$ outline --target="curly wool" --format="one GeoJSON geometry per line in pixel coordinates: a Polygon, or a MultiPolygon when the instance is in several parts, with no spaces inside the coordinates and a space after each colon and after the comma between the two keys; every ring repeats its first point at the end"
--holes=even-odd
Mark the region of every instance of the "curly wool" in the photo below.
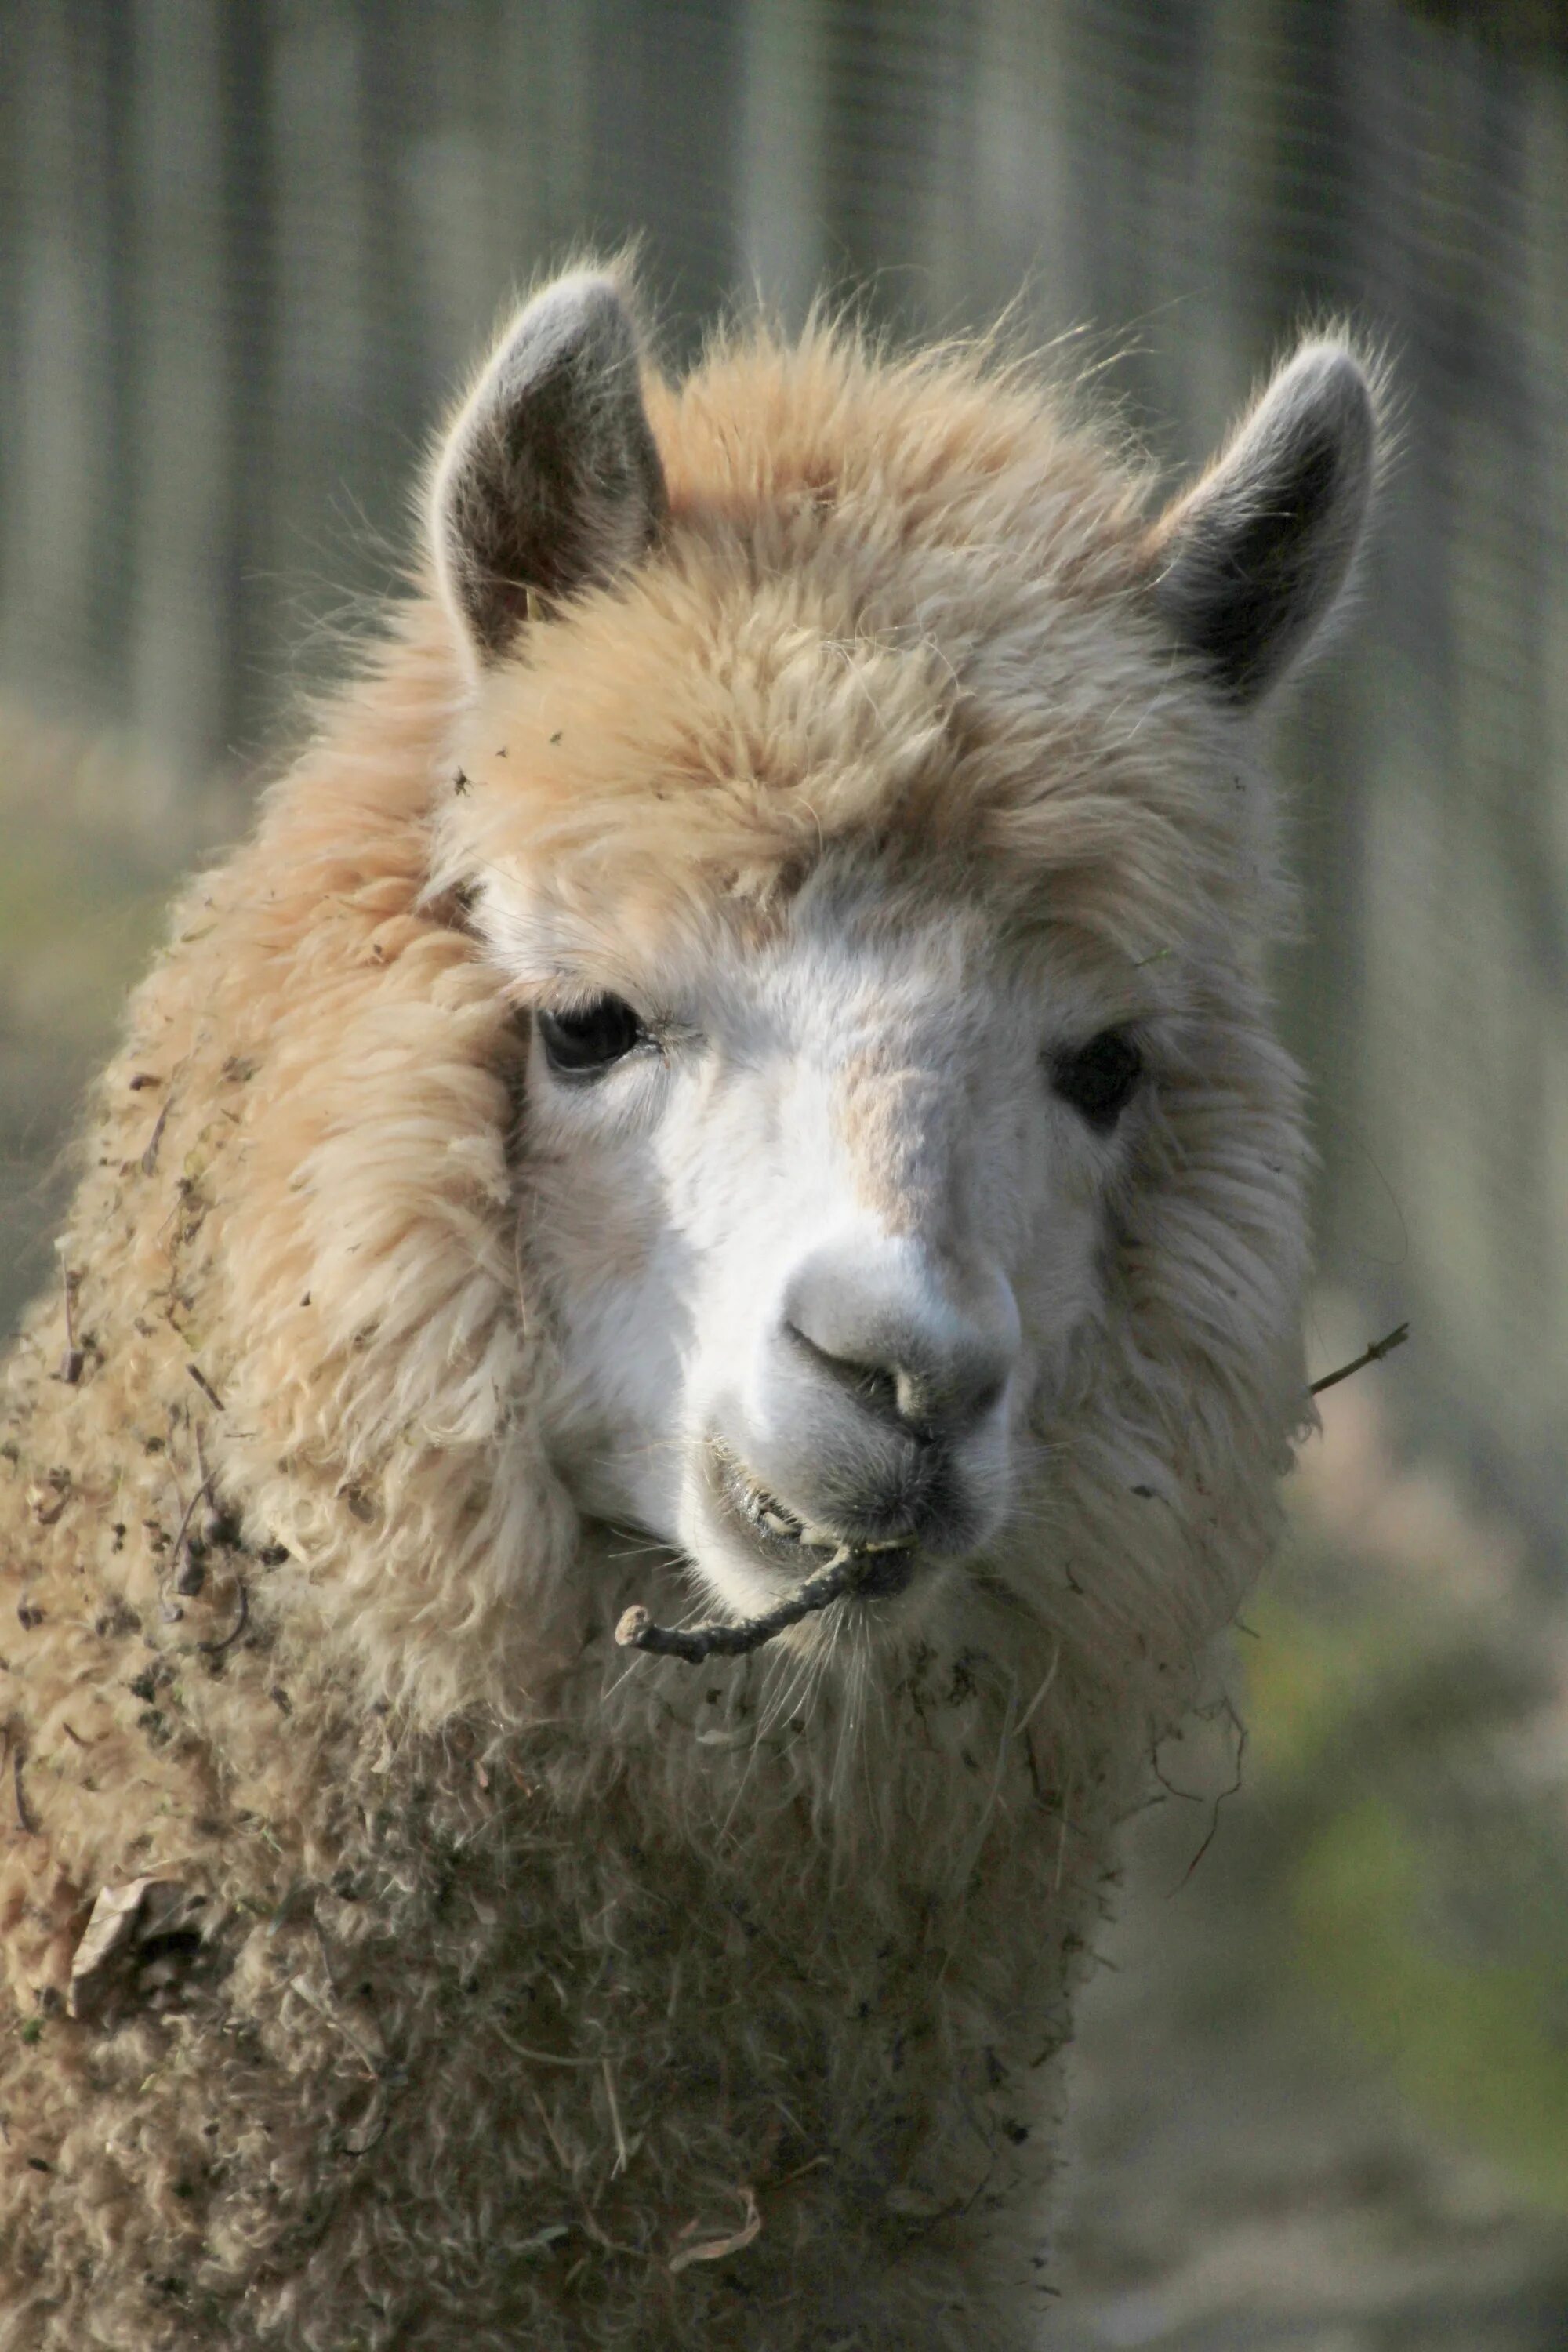
{"type": "MultiPolygon", "coordinates": [[[[710,633],[779,571],[828,638],[854,630],[855,564],[942,649],[963,619],[978,644],[1011,575],[960,560],[988,539],[1016,547],[1060,614],[1078,688],[1051,710],[1058,791],[1032,786],[1018,730],[1039,698],[998,635],[963,790],[990,833],[942,840],[1014,904],[1047,872],[1081,919],[1197,965],[1196,1016],[1227,1039],[1225,1087],[1178,1072],[1123,1244],[1117,1308],[1048,1437],[1061,1463],[1032,1612],[981,1578],[921,1643],[858,1649],[819,1624],[721,1671],[618,1653],[612,1629],[628,1601],[680,1610],[679,1569],[578,1520],[542,1438],[550,1342],[519,1234],[520,1039],[462,906],[497,802],[450,790],[465,684],[435,601],[414,597],[230,862],[191,887],[96,1097],[61,1256],[82,1363],[68,1366],[61,1297],[33,1310],[8,1366],[0,1459],[0,1713],[5,1734],[0,1963],[16,2017],[0,2033],[0,2346],[4,2352],[189,2352],[210,2346],[396,2352],[1023,2346],[1037,2307],[1060,2047],[1125,1811],[1274,1534],[1273,1485],[1304,1400],[1295,1330],[1302,1258],[1297,1081],[1268,1035],[1258,968],[1279,895],[1231,726],[1179,680],[1131,604],[1144,485],[1028,389],[958,357],[893,366],[822,334],[790,352],[760,339],[717,351],[684,388],[648,387],[671,495],[671,554],[629,593],[596,594],[544,633],[581,696],[584,765],[565,794],[519,731],[506,823],[565,878],[615,797],[646,870],[650,925],[801,854],[752,740],[754,786],[670,847],[622,726],[629,698],[651,731],[749,722],[718,708],[710,633]],[[146,1913],[97,1975],[72,1974],[100,1895],[147,1880],[180,1890],[182,1927],[146,1913]],[[1161,768],[1119,717],[1160,694],[1177,704],[1161,768]]],[[[895,684],[784,682],[769,678],[844,790],[813,827],[941,828],[917,758],[892,808],[870,795],[860,737],[897,719],[895,684]]]]}

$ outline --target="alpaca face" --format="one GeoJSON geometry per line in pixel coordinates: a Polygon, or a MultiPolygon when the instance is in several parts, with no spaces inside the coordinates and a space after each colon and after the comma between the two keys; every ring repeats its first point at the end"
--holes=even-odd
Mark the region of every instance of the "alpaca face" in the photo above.
{"type": "MultiPolygon", "coordinates": [[[[771,1606],[805,1572],[798,1538],[914,1541],[887,1559],[882,1591],[921,1589],[988,1545],[1032,1506],[1042,1455],[1030,1433],[1059,1400],[1078,1341],[1103,1305],[1110,1219],[1148,1114],[1157,1030],[1152,992],[1131,965],[1042,939],[998,940],[983,907],[901,888],[865,860],[821,865],[761,943],[717,924],[701,961],[614,974],[623,996],[582,982],[536,1013],[522,1144],[534,1256],[552,1305],[560,1353],[552,1443],[584,1506],[681,1548],[721,1601],[742,1612],[771,1606]]],[[[569,946],[559,926],[527,960],[560,968],[569,946]]],[[[508,932],[509,958],[527,956],[526,922],[508,932]]]]}
{"type": "Polygon", "coordinates": [[[517,1153],[521,1273],[550,1339],[548,1448],[582,1508],[683,1551],[723,1608],[765,1612],[837,1541],[889,1545],[876,1600],[898,1622],[981,1561],[1019,1594],[1051,1568],[1052,1528],[1092,1525],[1107,1645],[1143,1654],[1150,1615],[1164,1610],[1176,1649],[1217,1611],[1216,1527],[1239,1562],[1264,1545],[1265,1495],[1300,1409],[1300,1146],[1294,1074],[1272,1040],[1261,971],[1278,900],[1270,807],[1249,722],[1334,601],[1352,556],[1372,480],[1373,410],[1362,368],[1342,345],[1309,345],[1284,369],[1207,477],[1152,522],[1138,478],[978,368],[884,370],[834,339],[716,363],[681,392],[644,378],[632,317],[612,279],[564,279],[525,310],[482,373],[440,454],[430,508],[434,572],[463,657],[450,796],[437,810],[435,882],[457,885],[532,1043],[517,1153]]]}

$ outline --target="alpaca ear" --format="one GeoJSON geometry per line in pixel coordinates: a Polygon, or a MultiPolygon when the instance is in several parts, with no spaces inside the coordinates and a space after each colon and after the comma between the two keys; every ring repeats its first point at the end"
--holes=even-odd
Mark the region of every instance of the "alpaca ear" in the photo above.
{"type": "Polygon", "coordinates": [[[1373,384],[1355,353],[1341,342],[1315,341],[1303,345],[1276,376],[1207,473],[1163,514],[1145,544],[1156,606],[1179,642],[1206,666],[1225,698],[1238,709],[1251,706],[1279,680],[1304,650],[1337,600],[1362,538],[1376,470],[1377,417],[1373,384]]]}
{"type": "Polygon", "coordinates": [[[485,367],[440,449],[432,484],[429,523],[438,588],[480,664],[497,659],[537,609],[609,579],[644,554],[658,530],[667,504],[663,474],[640,392],[638,334],[620,287],[608,276],[584,272],[564,277],[538,295],[515,319],[485,367]]]}

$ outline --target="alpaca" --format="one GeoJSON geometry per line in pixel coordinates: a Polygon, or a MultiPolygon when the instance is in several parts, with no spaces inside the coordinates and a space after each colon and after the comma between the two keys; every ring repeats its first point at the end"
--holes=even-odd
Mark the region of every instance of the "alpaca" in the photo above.
{"type": "Polygon", "coordinates": [[[28,1318],[5,1374],[0,1962],[15,2017],[0,2038],[0,2348],[284,2347],[294,2352],[1024,2347],[1039,2309],[1062,2049],[1126,1815],[1276,1532],[1276,1481],[1310,1412],[1298,1335],[1304,1251],[1300,1082],[1271,1031],[1264,959],[1284,900],[1256,719],[1339,597],[1369,504],[1377,403],[1355,351],[1331,337],[1297,350],[1204,478],[1156,513],[1147,472],[1021,367],[963,350],[889,356],[840,325],[720,336],[681,383],[648,363],[621,276],[585,268],[545,287],[511,322],[449,428],[428,481],[420,574],[240,850],[190,887],[95,1098],[57,1291],[28,1318]]]}

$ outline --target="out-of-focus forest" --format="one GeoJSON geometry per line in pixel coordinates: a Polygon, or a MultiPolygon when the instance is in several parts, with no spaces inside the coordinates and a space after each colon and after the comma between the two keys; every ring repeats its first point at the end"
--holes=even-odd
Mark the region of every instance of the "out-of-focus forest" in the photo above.
{"type": "Polygon", "coordinates": [[[0,0],[0,1314],[56,1276],[50,1242],[75,1110],[179,870],[234,836],[409,546],[409,493],[430,426],[510,292],[573,251],[638,238],[664,356],[678,365],[715,315],[756,295],[791,319],[824,287],[900,335],[984,326],[1004,311],[1110,401],[1174,473],[1202,458],[1294,322],[1348,316],[1387,354],[1398,396],[1399,448],[1352,622],[1280,723],[1304,911],[1279,977],[1287,1026],[1314,1080],[1321,1288],[1310,1339],[1321,1370],[1407,1318],[1409,1345],[1331,1393],[1295,1483],[1292,1540],[1238,1633],[1226,1701],[1162,1757],[1160,1801],[1133,1828],[1122,1906],[1086,2008],[1058,2307],[1042,2346],[1381,2352],[1562,2352],[1568,2344],[1568,26],[1560,0],[0,0]]]}

